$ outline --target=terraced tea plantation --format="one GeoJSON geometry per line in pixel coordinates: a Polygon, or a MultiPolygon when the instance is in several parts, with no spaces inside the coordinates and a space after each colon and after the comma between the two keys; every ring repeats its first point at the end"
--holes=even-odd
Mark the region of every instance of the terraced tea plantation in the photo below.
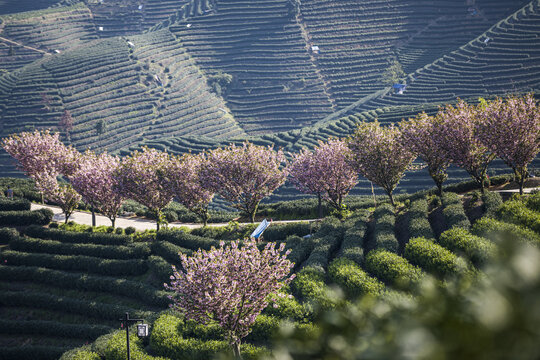
{"type": "MultiPolygon", "coordinates": [[[[458,97],[474,102],[480,97],[537,91],[539,84],[538,68],[539,0],[458,1],[380,0],[345,1],[323,0],[263,0],[248,4],[239,0],[68,0],[56,1],[4,0],[0,6],[0,137],[35,128],[49,128],[61,132],[64,142],[73,144],[80,152],[87,148],[121,154],[145,145],[174,153],[195,152],[244,141],[280,147],[289,152],[312,147],[330,136],[343,137],[349,135],[360,121],[396,122],[422,111],[434,112],[440,104],[455,102],[458,97]],[[407,84],[403,94],[395,93],[392,86],[397,83],[407,84]]],[[[428,187],[430,182],[426,172],[410,173],[402,184],[403,191],[411,192],[428,187]]],[[[0,154],[0,173],[6,176],[21,176],[3,150],[0,154]]],[[[297,198],[301,194],[286,186],[275,199],[297,198]]],[[[372,192],[369,183],[362,181],[353,193],[366,194],[372,192]]],[[[451,171],[450,181],[461,181],[466,177],[462,171],[451,171]]],[[[495,162],[491,176],[501,172],[503,164],[495,162]]]]}
{"type": "MultiPolygon", "coordinates": [[[[151,323],[150,342],[144,342],[133,336],[131,346],[132,356],[147,359],[209,358],[218,351],[227,351],[228,346],[219,327],[212,325],[204,326],[184,319],[166,309],[170,301],[162,284],[168,282],[172,265],[180,266],[178,253],[189,255],[199,249],[208,250],[224,242],[247,236],[254,228],[211,228],[183,231],[162,229],[157,233],[133,233],[119,229],[113,233],[67,231],[48,224],[52,215],[46,211],[30,211],[27,199],[0,200],[0,240],[1,331],[0,350],[3,359],[56,359],[69,349],[78,348],[66,354],[61,359],[73,359],[76,354],[105,359],[121,359],[126,357],[125,334],[118,321],[126,311],[151,323]]],[[[461,194],[451,192],[453,186],[440,197],[427,191],[401,198],[396,209],[380,200],[376,209],[368,200],[343,221],[329,216],[319,224],[298,223],[270,226],[264,235],[264,241],[285,242],[297,277],[285,292],[293,297],[279,300],[277,309],[270,304],[257,319],[242,348],[244,358],[254,358],[271,350],[270,338],[278,331],[281,320],[288,319],[297,331],[314,332],[314,304],[329,310],[344,301],[353,301],[365,295],[380,297],[406,297],[416,294],[416,287],[428,274],[442,281],[480,269],[494,257],[498,246],[495,237],[503,233],[538,246],[540,241],[537,224],[540,214],[538,194],[503,202],[499,193],[474,191],[461,194]],[[337,286],[343,291],[345,298],[333,298],[328,290],[337,286]]],[[[459,185],[463,189],[472,186],[470,182],[459,185]]]]}

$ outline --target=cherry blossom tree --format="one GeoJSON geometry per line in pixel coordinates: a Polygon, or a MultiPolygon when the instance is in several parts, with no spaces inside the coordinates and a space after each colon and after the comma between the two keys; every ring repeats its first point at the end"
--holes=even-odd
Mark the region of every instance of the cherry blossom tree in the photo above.
{"type": "Polygon", "coordinates": [[[475,128],[478,139],[494,154],[502,159],[513,170],[520,189],[520,194],[523,194],[523,184],[527,175],[527,167],[540,151],[540,108],[531,93],[523,97],[510,97],[505,100],[499,98],[490,102],[483,102],[479,105],[480,109],[478,113],[479,121],[475,123],[475,128]]]}
{"type": "MultiPolygon", "coordinates": [[[[65,146],[59,139],[59,133],[52,133],[48,130],[37,130],[33,132],[24,132],[17,135],[13,135],[2,140],[2,147],[14,158],[18,161],[18,167],[22,170],[30,177],[34,179],[43,196],[45,190],[56,194],[60,196],[57,187],[53,185],[59,175],[69,176],[75,172],[80,164],[78,160],[80,155],[74,148],[65,146]],[[47,183],[40,186],[39,181],[47,183]]],[[[66,192],[61,192],[66,196],[66,192]]]]}
{"type": "Polygon", "coordinates": [[[176,199],[189,210],[201,217],[204,225],[206,227],[209,217],[208,207],[214,196],[214,192],[202,186],[200,175],[202,169],[206,166],[207,162],[203,154],[197,155],[185,154],[181,157],[173,157],[167,172],[167,179],[170,183],[176,199]]]}
{"type": "Polygon", "coordinates": [[[252,223],[255,219],[255,215],[261,200],[270,194],[285,182],[287,175],[286,160],[282,150],[276,151],[271,147],[266,148],[246,142],[240,147],[233,144],[226,148],[219,148],[206,153],[207,162],[201,173],[202,186],[218,194],[225,199],[233,203],[233,206],[248,214],[252,223]]]}
{"type": "Polygon", "coordinates": [[[302,192],[318,194],[319,203],[319,217],[322,217],[321,197],[323,196],[332,206],[339,210],[342,208],[343,199],[348,193],[358,182],[356,170],[353,168],[348,160],[351,157],[350,150],[344,141],[336,139],[332,139],[325,143],[320,141],[318,146],[311,152],[305,149],[294,156],[294,160],[290,167],[289,174],[291,182],[302,192]]]}
{"type": "Polygon", "coordinates": [[[92,225],[96,227],[95,212],[96,209],[106,216],[110,219],[113,227],[119,210],[125,198],[119,190],[118,178],[115,176],[120,165],[120,159],[104,153],[98,155],[90,151],[86,151],[81,159],[79,169],[69,178],[74,189],[83,197],[84,201],[90,205],[92,210],[92,225]]]}
{"type": "Polygon", "coordinates": [[[116,172],[115,179],[118,183],[118,187],[121,194],[127,198],[130,198],[146,206],[157,215],[157,227],[158,231],[163,220],[162,211],[173,199],[174,192],[166,178],[167,169],[171,166],[170,156],[166,153],[153,149],[144,147],[142,152],[134,151],[130,156],[123,159],[120,166],[116,172]]]}
{"type": "Polygon", "coordinates": [[[13,135],[2,140],[2,146],[6,152],[18,161],[19,168],[32,178],[37,174],[47,171],[49,173],[70,171],[71,167],[67,167],[67,163],[71,161],[75,155],[72,150],[68,151],[65,145],[59,139],[59,133],[52,133],[48,130],[37,130],[33,132],[24,132],[17,135],[13,135]]]}
{"type": "Polygon", "coordinates": [[[442,135],[438,133],[441,131],[440,117],[428,116],[424,111],[415,117],[400,123],[401,130],[404,144],[420,157],[427,165],[429,173],[438,188],[439,195],[442,195],[442,185],[448,176],[446,170],[451,163],[446,154],[445,150],[436,144],[436,139],[442,135]]]}
{"type": "Polygon", "coordinates": [[[460,99],[455,106],[449,105],[439,110],[438,114],[436,115],[439,129],[434,137],[435,145],[445,151],[447,157],[453,164],[466,170],[473,179],[477,181],[484,193],[484,185],[486,181],[486,174],[489,164],[496,156],[481,142],[477,135],[477,126],[479,109],[473,105],[469,105],[460,99]]]}
{"type": "Polygon", "coordinates": [[[177,271],[174,266],[170,285],[165,284],[166,288],[176,292],[176,296],[170,297],[174,302],[173,307],[184,312],[186,317],[204,324],[214,322],[224,329],[229,342],[236,357],[241,359],[240,350],[241,340],[249,334],[251,327],[262,310],[267,306],[272,295],[277,293],[279,289],[293,280],[295,275],[288,275],[295,264],[286,259],[291,250],[284,252],[285,244],[281,244],[279,248],[275,248],[276,243],[268,243],[263,250],[259,250],[255,241],[251,240],[240,246],[237,240],[226,246],[222,241],[219,248],[213,248],[209,251],[199,250],[191,257],[180,254],[183,271],[177,271]]]}
{"type": "Polygon", "coordinates": [[[365,122],[360,123],[356,131],[348,140],[348,145],[352,152],[350,160],[352,164],[360,174],[377,185],[383,188],[389,197],[392,204],[395,206],[393,195],[393,191],[416,156],[408,146],[403,142],[401,133],[398,127],[392,125],[385,127],[381,127],[379,123],[377,121],[369,123],[365,122]]]}
{"type": "Polygon", "coordinates": [[[37,189],[42,192],[42,193],[47,200],[55,203],[60,207],[65,217],[65,223],[67,223],[71,215],[77,207],[81,199],[81,195],[77,193],[69,183],[60,183],[57,179],[58,173],[54,172],[50,173],[45,170],[35,175],[35,180],[37,189]]]}

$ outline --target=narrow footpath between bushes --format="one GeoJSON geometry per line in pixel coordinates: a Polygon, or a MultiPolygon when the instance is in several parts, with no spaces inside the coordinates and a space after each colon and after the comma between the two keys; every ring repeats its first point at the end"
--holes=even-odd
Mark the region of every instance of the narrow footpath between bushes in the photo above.
{"type": "MultiPolygon", "coordinates": [[[[116,220],[116,227],[125,228],[131,226],[138,230],[156,229],[156,221],[134,217],[127,218],[125,217],[118,217],[116,220]]],[[[92,225],[92,217],[90,212],[75,211],[70,217],[69,220],[79,224],[88,225],[92,225]]],[[[31,206],[31,210],[37,210],[43,208],[49,209],[54,212],[53,220],[59,222],[63,223],[65,219],[61,209],[56,206],[36,204],[32,203],[31,206]]],[[[111,226],[111,221],[106,217],[96,213],[96,226],[102,226],[100,225],[111,226]]],[[[184,223],[168,223],[168,227],[180,227],[197,228],[202,227],[202,224],[184,223]]],[[[274,223],[314,222],[318,220],[314,219],[308,220],[288,220],[274,221],[274,223]]],[[[208,226],[225,226],[229,223],[209,223],[208,226]]],[[[243,223],[240,225],[248,224],[250,223],[243,223]]]]}

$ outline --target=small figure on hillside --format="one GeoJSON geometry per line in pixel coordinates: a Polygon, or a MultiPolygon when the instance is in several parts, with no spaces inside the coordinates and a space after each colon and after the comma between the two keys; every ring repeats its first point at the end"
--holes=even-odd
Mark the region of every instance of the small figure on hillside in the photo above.
{"type": "Polygon", "coordinates": [[[13,199],[14,195],[14,193],[12,189],[10,188],[12,187],[8,187],[8,188],[5,192],[6,197],[13,199]]]}

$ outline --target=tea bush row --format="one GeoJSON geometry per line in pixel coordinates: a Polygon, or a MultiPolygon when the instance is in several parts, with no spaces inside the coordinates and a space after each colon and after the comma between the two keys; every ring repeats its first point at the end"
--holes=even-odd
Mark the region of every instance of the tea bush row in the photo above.
{"type": "Polygon", "coordinates": [[[63,243],[59,241],[27,238],[20,236],[10,241],[10,249],[23,252],[44,253],[60,255],[82,255],[110,259],[131,259],[144,258],[148,257],[150,253],[150,247],[146,244],[134,244],[129,246],[117,245],[102,245],[73,243],[63,243]]]}
{"type": "Polygon", "coordinates": [[[151,286],[145,284],[139,281],[135,281],[104,276],[92,275],[84,273],[73,273],[37,267],[17,266],[0,266],[0,280],[9,281],[16,279],[20,281],[35,282],[65,289],[75,289],[85,291],[90,291],[101,292],[134,298],[152,306],[166,307],[170,302],[165,291],[161,291],[151,286]]]}
{"type": "Polygon", "coordinates": [[[67,256],[63,255],[39,254],[19,252],[9,250],[1,252],[0,256],[1,260],[10,265],[18,265],[42,267],[60,270],[73,271],[83,271],[94,274],[111,275],[143,275],[148,269],[147,265],[145,260],[134,259],[128,260],[114,260],[78,255],[67,256]]]}

